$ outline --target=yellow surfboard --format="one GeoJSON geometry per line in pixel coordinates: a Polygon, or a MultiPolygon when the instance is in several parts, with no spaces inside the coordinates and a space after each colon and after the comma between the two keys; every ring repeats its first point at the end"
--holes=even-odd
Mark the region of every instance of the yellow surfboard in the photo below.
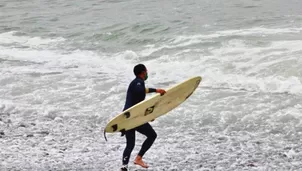
{"type": "Polygon", "coordinates": [[[123,132],[139,126],[165,114],[178,106],[186,100],[195,90],[199,84],[202,79],[199,75],[191,78],[171,87],[172,88],[166,89],[166,93],[162,96],[158,93],[149,99],[143,101],[122,112],[115,117],[110,120],[106,126],[104,132],[105,139],[107,140],[105,134],[106,132],[110,133],[119,132],[123,132]]]}

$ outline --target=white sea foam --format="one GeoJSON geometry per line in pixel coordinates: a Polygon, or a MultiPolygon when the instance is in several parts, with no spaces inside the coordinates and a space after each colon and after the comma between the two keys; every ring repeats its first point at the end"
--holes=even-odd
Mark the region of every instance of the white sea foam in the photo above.
{"type": "MultiPolygon", "coordinates": [[[[133,78],[133,66],[138,63],[145,63],[151,75],[146,83],[148,86],[166,88],[195,75],[203,76],[203,80],[194,94],[183,104],[168,114],[155,120],[152,124],[159,136],[145,158],[152,170],[254,170],[295,169],[301,166],[301,156],[299,144],[302,131],[301,102],[302,85],[299,75],[300,70],[282,75],[281,67],[284,62],[295,61],[289,64],[300,64],[299,55],[301,41],[272,41],[262,46],[250,45],[246,41],[238,39],[225,40],[220,45],[207,48],[192,47],[207,38],[211,41],[222,35],[245,34],[270,34],[272,30],[250,29],[244,30],[219,32],[205,36],[177,37],[171,42],[146,47],[141,51],[128,50],[110,54],[81,50],[65,51],[58,48],[52,49],[47,48],[49,40],[40,38],[42,43],[29,43],[27,47],[19,48],[9,44],[16,44],[26,45],[26,41],[8,40],[0,45],[0,58],[6,62],[0,63],[0,95],[0,131],[4,130],[5,135],[0,142],[0,156],[6,159],[0,167],[6,169],[45,170],[45,168],[74,170],[78,169],[89,170],[114,170],[119,168],[125,139],[118,134],[107,134],[109,142],[105,142],[102,133],[106,122],[122,110],[128,84],[133,78]],[[162,54],[161,50],[174,48],[173,52],[162,54]],[[156,58],[146,58],[155,52],[159,54],[156,58]],[[290,159],[294,162],[283,162],[290,159]]],[[[300,30],[282,29],[274,33],[296,33],[300,30]]],[[[145,137],[137,133],[137,144],[142,143],[145,137]]],[[[135,146],[131,160],[138,151],[140,146],[135,146]]],[[[138,169],[134,166],[130,165],[130,169],[138,169]]],[[[298,66],[285,64],[285,67],[298,66]]],[[[11,33],[0,36],[9,37],[11,33]]],[[[26,40],[33,39],[26,36],[26,40]]]]}
{"type": "Polygon", "coordinates": [[[54,39],[50,38],[33,37],[25,36],[18,36],[16,31],[12,31],[10,32],[1,33],[0,36],[0,45],[5,45],[10,44],[17,45],[28,46],[32,48],[36,48],[45,45],[54,44],[60,42],[65,41],[65,39],[61,37],[55,38],[54,39]]]}

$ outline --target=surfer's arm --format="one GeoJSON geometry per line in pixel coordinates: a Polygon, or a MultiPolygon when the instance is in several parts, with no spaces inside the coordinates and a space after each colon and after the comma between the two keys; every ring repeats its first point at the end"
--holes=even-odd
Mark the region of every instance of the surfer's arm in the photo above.
{"type": "Polygon", "coordinates": [[[147,93],[151,93],[156,92],[156,89],[152,88],[145,88],[145,92],[147,93]]]}
{"type": "Polygon", "coordinates": [[[162,89],[148,88],[147,87],[145,92],[147,93],[151,93],[153,92],[160,93],[162,95],[166,93],[166,91],[162,89]]]}

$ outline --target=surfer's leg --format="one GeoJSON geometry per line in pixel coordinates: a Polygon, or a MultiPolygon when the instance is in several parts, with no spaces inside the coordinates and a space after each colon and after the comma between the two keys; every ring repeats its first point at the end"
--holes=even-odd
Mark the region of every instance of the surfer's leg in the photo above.
{"type": "Polygon", "coordinates": [[[135,130],[133,129],[131,130],[129,130],[125,132],[126,141],[126,145],[125,149],[123,153],[123,165],[127,165],[129,161],[130,156],[135,145],[135,130]]]}
{"type": "Polygon", "coordinates": [[[137,128],[137,131],[142,134],[146,136],[147,136],[147,138],[144,142],[141,149],[138,154],[139,156],[143,157],[143,156],[150,147],[151,147],[157,136],[156,132],[154,130],[150,124],[148,123],[145,124],[137,128]]]}
{"type": "Polygon", "coordinates": [[[154,130],[150,124],[148,123],[145,124],[137,128],[137,131],[142,134],[146,136],[147,136],[147,138],[144,142],[140,151],[139,152],[137,157],[136,158],[134,163],[146,168],[148,167],[142,160],[142,158],[146,152],[151,146],[155,140],[157,136],[156,132],[154,130]]]}

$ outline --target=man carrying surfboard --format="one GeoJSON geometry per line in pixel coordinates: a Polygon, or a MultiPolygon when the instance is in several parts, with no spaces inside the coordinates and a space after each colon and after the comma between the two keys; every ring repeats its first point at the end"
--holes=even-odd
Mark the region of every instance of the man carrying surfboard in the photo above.
{"type": "MultiPolygon", "coordinates": [[[[122,165],[121,171],[127,171],[130,156],[135,145],[135,131],[137,131],[147,137],[145,141],[144,141],[140,150],[133,163],[139,165],[144,168],[148,168],[148,164],[147,166],[143,161],[142,158],[146,152],[151,147],[157,136],[157,134],[149,123],[145,123],[145,124],[124,132],[124,134],[126,138],[126,146],[123,153],[122,165]]],[[[135,75],[136,76],[134,80],[132,80],[128,87],[125,105],[123,110],[127,110],[127,109],[144,100],[146,95],[146,93],[159,93],[162,95],[166,93],[166,91],[162,89],[148,88],[145,87],[145,82],[143,81],[147,80],[148,76],[148,72],[146,67],[142,64],[139,64],[134,67],[133,71],[135,75]]]]}

